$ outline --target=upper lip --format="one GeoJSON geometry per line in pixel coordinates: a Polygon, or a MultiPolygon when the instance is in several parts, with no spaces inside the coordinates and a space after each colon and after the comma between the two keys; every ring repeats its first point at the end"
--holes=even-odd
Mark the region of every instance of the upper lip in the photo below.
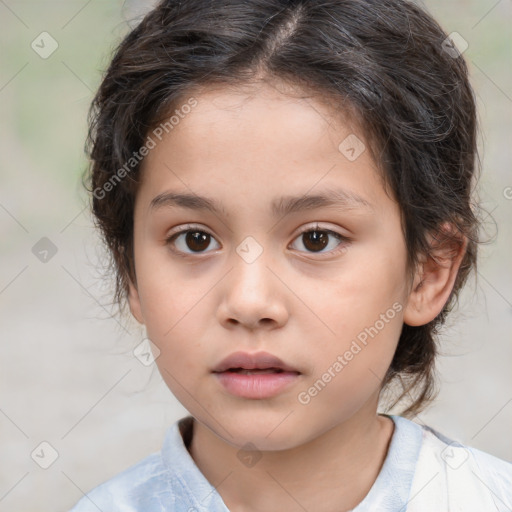
{"type": "Polygon", "coordinates": [[[265,352],[249,353],[240,351],[231,354],[220,362],[212,371],[218,373],[226,371],[230,369],[235,369],[240,368],[248,370],[257,369],[268,369],[272,368],[284,371],[300,373],[298,370],[286,364],[279,358],[269,353],[265,352]]]}

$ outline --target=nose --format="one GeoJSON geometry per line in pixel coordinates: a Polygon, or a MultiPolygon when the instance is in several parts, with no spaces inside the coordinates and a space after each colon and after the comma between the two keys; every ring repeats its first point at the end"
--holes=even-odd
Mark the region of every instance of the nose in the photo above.
{"type": "Polygon", "coordinates": [[[280,279],[279,272],[264,251],[255,261],[249,262],[245,260],[236,253],[232,259],[232,269],[223,281],[221,288],[222,298],[218,310],[219,320],[227,329],[239,325],[251,330],[259,328],[274,329],[283,326],[286,322],[289,315],[287,303],[286,287],[280,279]]]}

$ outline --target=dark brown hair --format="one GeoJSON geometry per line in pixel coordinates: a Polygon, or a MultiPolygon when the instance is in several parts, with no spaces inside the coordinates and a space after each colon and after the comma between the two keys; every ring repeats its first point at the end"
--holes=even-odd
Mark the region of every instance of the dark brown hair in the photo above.
{"type": "Polygon", "coordinates": [[[216,86],[240,86],[261,77],[293,84],[322,98],[331,100],[346,113],[352,112],[359,122],[373,156],[401,209],[403,230],[408,253],[408,273],[412,277],[420,254],[430,254],[428,234],[441,234],[447,244],[460,243],[461,234],[469,240],[451,295],[441,313],[430,323],[415,328],[404,324],[396,352],[381,389],[398,382],[403,384],[396,402],[408,398],[409,406],[401,413],[406,416],[421,411],[435,396],[435,361],[438,329],[456,303],[459,292],[476,263],[479,223],[471,197],[477,169],[475,102],[463,57],[445,43],[447,36],[426,11],[405,0],[163,0],[120,43],[91,106],[87,150],[92,162],[85,183],[92,196],[92,210],[109,252],[116,280],[115,301],[124,310],[129,277],[135,281],[133,254],[133,224],[134,202],[140,177],[140,152],[151,129],[190,95],[190,91],[216,86]],[[442,235],[441,226],[448,221],[456,230],[442,235]]]}

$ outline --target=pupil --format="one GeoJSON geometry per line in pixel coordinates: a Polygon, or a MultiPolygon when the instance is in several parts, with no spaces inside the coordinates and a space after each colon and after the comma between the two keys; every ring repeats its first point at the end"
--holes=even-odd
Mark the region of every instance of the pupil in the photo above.
{"type": "Polygon", "coordinates": [[[305,247],[309,249],[314,250],[323,249],[328,243],[328,237],[326,233],[321,231],[314,230],[304,234],[306,238],[307,243],[304,243],[305,247]],[[308,247],[309,241],[313,241],[312,247],[308,247]]]}
{"type": "Polygon", "coordinates": [[[186,236],[186,243],[188,248],[194,251],[196,250],[199,251],[203,250],[207,248],[209,244],[209,239],[210,235],[206,233],[197,231],[195,232],[188,232],[186,236]],[[194,244],[196,244],[199,246],[194,247],[194,244]]]}

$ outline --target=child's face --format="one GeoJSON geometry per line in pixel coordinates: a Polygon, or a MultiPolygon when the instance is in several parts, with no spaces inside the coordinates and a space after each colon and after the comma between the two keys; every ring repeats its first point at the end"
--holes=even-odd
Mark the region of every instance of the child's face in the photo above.
{"type": "Polygon", "coordinates": [[[142,182],[135,202],[134,243],[137,289],[131,285],[130,307],[137,319],[146,325],[148,336],[162,351],[156,361],[166,384],[193,416],[229,443],[239,447],[250,441],[262,449],[286,449],[305,443],[348,419],[357,417],[363,422],[375,415],[380,385],[393,357],[403,323],[409,288],[406,282],[406,250],[397,203],[386,195],[368,150],[356,157],[361,146],[340,145],[354,130],[329,118],[327,107],[311,99],[295,99],[265,85],[248,96],[220,89],[196,97],[198,104],[166,134],[145,159],[142,182]],[[212,372],[228,355],[239,351],[249,353],[268,352],[299,373],[246,375],[212,372]],[[361,197],[365,202],[342,203],[274,214],[270,206],[284,196],[302,198],[341,190],[361,197]],[[174,205],[163,201],[152,207],[153,198],[170,192],[210,198],[222,208],[217,212],[174,205]],[[166,245],[175,228],[192,229],[188,236],[184,233],[166,245]],[[301,235],[301,231],[314,230],[317,222],[319,232],[301,235]],[[339,240],[326,229],[348,238],[339,240]]]}

